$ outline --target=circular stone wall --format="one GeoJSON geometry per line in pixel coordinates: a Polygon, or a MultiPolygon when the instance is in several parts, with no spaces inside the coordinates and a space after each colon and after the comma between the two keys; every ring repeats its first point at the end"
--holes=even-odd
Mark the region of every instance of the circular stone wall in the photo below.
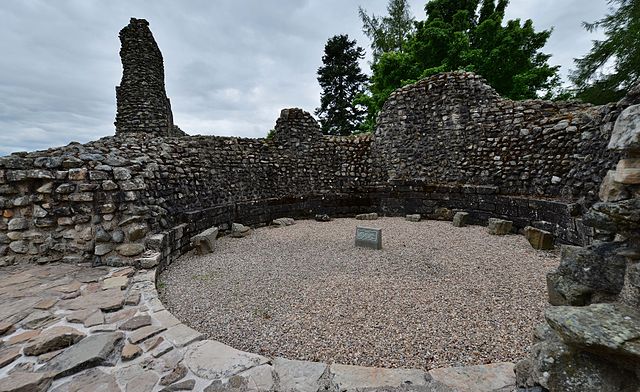
{"type": "Polygon", "coordinates": [[[162,274],[158,285],[164,303],[177,318],[209,337],[245,351],[287,358],[381,367],[430,368],[517,360],[525,355],[536,325],[543,321],[542,311],[546,305],[545,274],[559,264],[557,254],[533,250],[522,236],[490,236],[485,227],[454,228],[450,222],[430,221],[412,223],[399,218],[385,218],[372,222],[340,219],[327,223],[299,220],[296,225],[283,228],[262,228],[245,238],[220,238],[214,253],[206,256],[184,255],[162,274]],[[383,228],[383,251],[353,247],[354,232],[357,225],[383,228]]]}

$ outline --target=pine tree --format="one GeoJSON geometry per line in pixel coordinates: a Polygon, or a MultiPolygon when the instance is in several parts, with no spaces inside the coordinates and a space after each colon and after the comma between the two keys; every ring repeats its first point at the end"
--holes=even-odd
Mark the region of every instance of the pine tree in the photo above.
{"type": "Polygon", "coordinates": [[[359,15],[363,23],[363,32],[371,41],[371,46],[373,53],[374,63],[383,53],[392,52],[402,52],[406,43],[407,39],[413,31],[414,25],[414,19],[410,12],[410,7],[407,0],[389,0],[387,7],[387,11],[388,15],[381,18],[372,14],[370,17],[363,8],[359,6],[359,15]]]}
{"type": "Polygon", "coordinates": [[[584,57],[575,60],[576,68],[571,75],[571,79],[578,90],[578,98],[596,104],[601,104],[617,100],[624,96],[625,92],[640,81],[640,0],[609,0],[610,5],[617,4],[617,9],[612,9],[611,13],[595,23],[582,23],[586,30],[592,32],[600,28],[604,29],[605,39],[594,41],[591,51],[584,57]]]}
{"type": "Polygon", "coordinates": [[[318,81],[322,89],[320,107],[316,109],[315,114],[319,116],[322,127],[323,133],[333,135],[349,135],[358,131],[359,127],[363,120],[365,110],[353,100],[365,90],[367,78],[362,72],[358,61],[364,57],[364,49],[356,46],[356,40],[350,41],[348,35],[336,35],[328,40],[326,44],[323,59],[323,66],[318,69],[318,81]]]}

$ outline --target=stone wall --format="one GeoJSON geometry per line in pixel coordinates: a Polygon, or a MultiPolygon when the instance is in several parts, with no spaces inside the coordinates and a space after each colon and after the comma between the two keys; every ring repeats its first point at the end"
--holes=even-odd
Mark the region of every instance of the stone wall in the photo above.
{"type": "Polygon", "coordinates": [[[595,200],[599,184],[606,172],[617,160],[617,154],[606,149],[613,124],[621,108],[615,104],[598,107],[572,102],[550,102],[535,100],[516,102],[502,98],[478,76],[470,73],[443,73],[400,89],[390,96],[379,117],[372,154],[376,159],[376,165],[383,180],[420,180],[427,183],[448,184],[469,184],[498,186],[503,194],[561,198],[568,200],[575,200],[584,197],[591,201],[595,200]]]}
{"type": "Polygon", "coordinates": [[[122,29],[119,35],[121,43],[120,53],[123,69],[123,76],[120,86],[116,86],[117,106],[117,114],[115,124],[117,134],[137,132],[151,133],[164,136],[177,136],[184,134],[173,123],[173,117],[170,103],[165,90],[163,57],[149,28],[149,23],[143,19],[131,18],[129,25],[122,29]]]}
{"type": "Polygon", "coordinates": [[[613,150],[621,152],[623,158],[618,163],[615,171],[610,171],[603,181],[600,192],[601,201],[595,204],[585,215],[585,224],[594,230],[595,242],[587,247],[563,246],[559,269],[548,274],[547,278],[549,301],[553,306],[545,311],[546,323],[537,329],[536,342],[531,351],[531,356],[518,364],[516,371],[519,386],[523,388],[540,386],[551,391],[576,392],[637,392],[640,385],[640,242],[640,104],[626,109],[617,120],[609,146],[613,150]]]}
{"type": "Polygon", "coordinates": [[[593,230],[583,225],[581,214],[602,178],[618,155],[605,150],[611,125],[622,105],[596,107],[567,103],[526,102],[519,104],[501,99],[477,77],[463,72],[436,76],[395,92],[382,113],[377,134],[351,137],[324,137],[315,119],[300,109],[284,109],[276,123],[272,140],[206,136],[180,137],[158,137],[152,132],[126,132],[83,145],[78,144],[32,153],[21,153],[0,159],[0,207],[4,211],[0,226],[0,255],[3,265],[22,260],[43,263],[58,260],[112,265],[150,263],[186,251],[189,236],[214,225],[228,226],[233,220],[257,226],[280,216],[309,217],[319,212],[339,216],[374,211],[391,216],[415,212],[434,219],[448,219],[455,210],[471,211],[473,222],[484,223],[490,216],[513,219],[518,230],[529,224],[552,231],[561,242],[583,244],[591,242],[593,230]],[[545,138],[538,150],[532,134],[551,135],[556,139],[545,138]],[[503,124],[504,129],[488,127],[493,124],[503,124]],[[474,120],[484,125],[474,128],[474,120]]]}

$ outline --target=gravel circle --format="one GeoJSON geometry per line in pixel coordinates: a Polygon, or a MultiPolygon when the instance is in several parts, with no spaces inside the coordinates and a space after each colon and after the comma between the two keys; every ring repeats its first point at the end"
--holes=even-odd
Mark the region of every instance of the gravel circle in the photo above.
{"type": "Polygon", "coordinates": [[[176,317],[206,336],[245,351],[294,359],[391,368],[432,368],[481,364],[507,361],[514,362],[523,357],[530,347],[534,328],[543,321],[543,310],[547,306],[545,275],[559,264],[558,252],[535,251],[521,235],[491,236],[485,227],[475,226],[456,228],[450,222],[428,221],[413,223],[400,218],[384,218],[364,223],[353,219],[337,219],[330,222],[298,221],[292,226],[281,228],[262,228],[245,238],[220,237],[213,254],[203,256],[185,255],[172,264],[161,276],[158,286],[163,302],[176,317]],[[355,228],[359,225],[383,229],[383,251],[354,247],[355,228]]]}

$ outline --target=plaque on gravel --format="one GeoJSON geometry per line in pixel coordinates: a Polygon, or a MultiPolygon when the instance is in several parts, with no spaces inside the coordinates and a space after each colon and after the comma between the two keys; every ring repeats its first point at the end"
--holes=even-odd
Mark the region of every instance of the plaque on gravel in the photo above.
{"type": "Polygon", "coordinates": [[[382,229],[361,227],[356,227],[356,234],[355,245],[361,247],[365,247],[379,250],[382,249],[382,229]]]}

